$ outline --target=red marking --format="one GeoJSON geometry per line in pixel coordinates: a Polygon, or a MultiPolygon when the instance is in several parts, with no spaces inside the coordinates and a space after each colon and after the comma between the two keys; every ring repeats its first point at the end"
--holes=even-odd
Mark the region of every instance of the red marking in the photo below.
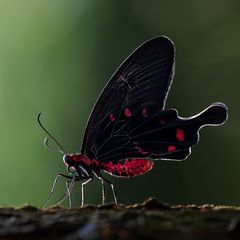
{"type": "Polygon", "coordinates": [[[108,163],[101,163],[102,170],[103,170],[109,173],[109,174],[121,177],[130,177],[137,176],[143,174],[152,169],[154,163],[145,159],[139,159],[135,158],[133,159],[129,159],[121,160],[117,163],[115,164],[111,161],[108,163]]]}
{"type": "Polygon", "coordinates": [[[126,117],[131,117],[132,115],[131,110],[130,112],[129,108],[125,108],[125,112],[124,112],[126,117]]]}
{"type": "Polygon", "coordinates": [[[112,122],[116,120],[113,114],[111,113],[109,116],[109,117],[112,122]]]}
{"type": "Polygon", "coordinates": [[[89,166],[92,165],[92,161],[87,157],[85,155],[81,155],[81,160],[79,161],[82,161],[85,165],[89,166]]]}
{"type": "Polygon", "coordinates": [[[96,167],[100,166],[99,165],[99,161],[98,161],[94,159],[92,161],[92,165],[96,167]]]}
{"type": "Polygon", "coordinates": [[[75,154],[77,155],[74,154],[70,156],[70,159],[75,162],[81,162],[82,160],[82,155],[79,155],[75,154]]]}
{"type": "Polygon", "coordinates": [[[82,163],[86,165],[87,166],[91,166],[95,164],[96,166],[96,160],[92,160],[87,157],[88,156],[82,155],[74,154],[76,155],[71,155],[70,158],[72,161],[82,163]]]}
{"type": "Polygon", "coordinates": [[[135,148],[138,152],[144,155],[150,154],[144,150],[144,149],[137,145],[136,144],[135,148]]]}
{"type": "Polygon", "coordinates": [[[184,133],[182,129],[178,128],[176,131],[176,138],[180,141],[184,141],[184,133]]]}
{"type": "Polygon", "coordinates": [[[144,118],[148,118],[149,115],[148,114],[147,108],[145,106],[142,111],[142,114],[144,118]]]}
{"type": "Polygon", "coordinates": [[[176,147],[174,146],[168,146],[168,150],[169,152],[177,150],[176,149],[176,147]]]}

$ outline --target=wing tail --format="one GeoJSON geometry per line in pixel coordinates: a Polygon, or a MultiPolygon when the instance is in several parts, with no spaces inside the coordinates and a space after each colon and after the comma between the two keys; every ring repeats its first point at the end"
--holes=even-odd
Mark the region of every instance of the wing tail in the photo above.
{"type": "Polygon", "coordinates": [[[225,104],[221,103],[217,102],[219,103],[214,103],[207,108],[203,111],[197,115],[193,117],[196,125],[197,125],[198,128],[201,128],[203,126],[209,125],[212,126],[217,126],[221,125],[227,120],[228,114],[228,110],[225,104]]]}

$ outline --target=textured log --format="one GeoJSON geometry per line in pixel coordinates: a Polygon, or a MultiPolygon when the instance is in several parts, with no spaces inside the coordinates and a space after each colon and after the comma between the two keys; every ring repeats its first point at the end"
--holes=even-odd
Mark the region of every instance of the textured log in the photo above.
{"type": "Polygon", "coordinates": [[[214,239],[222,240],[229,239],[240,239],[240,208],[235,207],[207,205],[199,206],[195,205],[181,206],[171,206],[167,204],[163,204],[154,199],[149,199],[142,204],[138,204],[127,206],[123,205],[87,206],[83,208],[69,209],[58,207],[54,207],[43,210],[29,206],[25,206],[20,208],[8,208],[4,207],[0,208],[0,239],[79,239],[95,240],[100,239],[116,239],[162,239],[166,240],[171,239],[187,239],[191,240],[214,239]]]}

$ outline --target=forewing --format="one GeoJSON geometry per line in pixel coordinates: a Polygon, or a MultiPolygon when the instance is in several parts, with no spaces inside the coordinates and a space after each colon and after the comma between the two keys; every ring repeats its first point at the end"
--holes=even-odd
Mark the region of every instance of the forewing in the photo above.
{"type": "MultiPolygon", "coordinates": [[[[82,150],[81,152],[91,157],[97,157],[92,149],[94,149],[94,143],[93,139],[97,133],[96,130],[102,121],[111,113],[128,105],[135,105],[135,106],[143,104],[147,102],[153,102],[157,103],[160,109],[164,109],[165,102],[171,83],[174,71],[174,52],[175,52],[173,43],[167,37],[161,36],[162,37],[157,37],[146,42],[139,47],[128,57],[114,74],[99,97],[93,109],[88,122],[83,139],[82,150]]],[[[119,116],[116,114],[112,120],[116,119],[117,120],[119,116]]]]}

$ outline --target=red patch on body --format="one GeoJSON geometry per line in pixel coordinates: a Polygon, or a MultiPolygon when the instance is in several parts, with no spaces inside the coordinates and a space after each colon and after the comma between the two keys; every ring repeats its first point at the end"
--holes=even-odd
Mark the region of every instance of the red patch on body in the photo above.
{"type": "Polygon", "coordinates": [[[131,110],[130,112],[129,108],[125,108],[125,111],[124,112],[126,117],[131,117],[132,115],[131,110]]]}
{"type": "Polygon", "coordinates": [[[182,129],[178,128],[176,131],[176,138],[180,141],[184,141],[184,133],[182,129]]]}
{"type": "Polygon", "coordinates": [[[109,116],[109,117],[112,122],[116,120],[113,114],[111,113],[109,116]]]}
{"type": "Polygon", "coordinates": [[[142,114],[144,118],[148,118],[149,115],[148,114],[147,108],[145,106],[142,111],[142,114]]]}
{"type": "Polygon", "coordinates": [[[92,164],[94,167],[98,167],[99,165],[99,161],[98,161],[94,159],[92,160],[92,164]]]}
{"type": "Polygon", "coordinates": [[[88,156],[83,155],[79,155],[75,154],[77,155],[71,155],[70,157],[72,161],[77,162],[81,162],[86,165],[89,166],[93,165],[93,161],[94,161],[96,160],[92,160],[87,157],[88,156]]]}
{"type": "Polygon", "coordinates": [[[176,147],[174,146],[168,146],[168,150],[169,152],[177,150],[176,149],[176,147]]]}
{"type": "Polygon", "coordinates": [[[137,176],[143,174],[152,169],[154,163],[145,159],[139,159],[135,158],[133,159],[128,159],[120,160],[118,163],[114,164],[111,160],[109,163],[101,163],[102,170],[103,170],[112,175],[120,177],[130,177],[137,176]]]}

